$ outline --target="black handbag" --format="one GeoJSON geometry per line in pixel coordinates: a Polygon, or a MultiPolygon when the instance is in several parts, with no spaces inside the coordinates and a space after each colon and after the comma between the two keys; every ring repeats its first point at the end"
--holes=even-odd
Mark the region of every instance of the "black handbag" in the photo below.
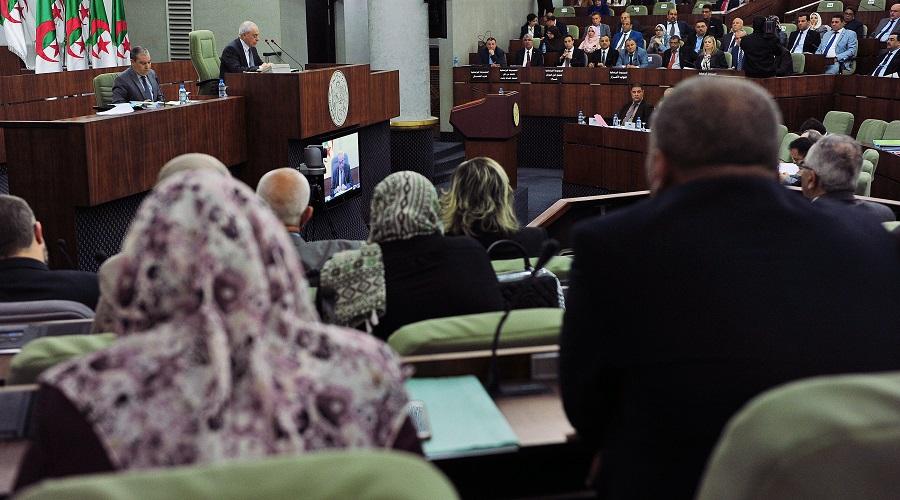
{"type": "Polygon", "coordinates": [[[522,271],[517,271],[498,273],[497,276],[501,291],[508,309],[517,309],[551,307],[563,307],[562,290],[559,280],[552,272],[542,268],[536,270],[532,267],[526,250],[521,244],[512,240],[507,239],[494,242],[487,250],[489,256],[498,246],[518,248],[523,260],[524,267],[522,271]]]}

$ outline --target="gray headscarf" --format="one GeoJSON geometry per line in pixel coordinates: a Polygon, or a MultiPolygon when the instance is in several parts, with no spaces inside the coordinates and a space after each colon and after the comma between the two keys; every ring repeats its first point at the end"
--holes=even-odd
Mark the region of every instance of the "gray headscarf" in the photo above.
{"type": "Polygon", "coordinates": [[[369,243],[378,243],[409,239],[416,236],[434,234],[443,234],[443,225],[441,221],[439,201],[434,187],[429,180],[420,174],[409,171],[401,171],[388,176],[375,187],[371,204],[369,243]]]}

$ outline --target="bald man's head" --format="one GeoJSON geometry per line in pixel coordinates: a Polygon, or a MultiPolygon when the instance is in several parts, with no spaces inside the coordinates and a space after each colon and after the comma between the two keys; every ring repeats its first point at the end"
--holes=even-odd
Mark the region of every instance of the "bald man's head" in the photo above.
{"type": "Polygon", "coordinates": [[[280,168],[266,173],[260,180],[257,187],[257,195],[267,203],[278,218],[286,226],[295,226],[299,229],[307,222],[312,215],[312,207],[308,207],[310,196],[310,186],[306,178],[299,171],[289,168],[280,168]]]}
{"type": "Polygon", "coordinates": [[[207,169],[215,171],[225,176],[231,177],[231,173],[223,163],[216,158],[210,155],[199,153],[189,153],[180,155],[167,162],[158,173],[157,184],[158,184],[168,177],[178,172],[189,170],[207,169]]]}

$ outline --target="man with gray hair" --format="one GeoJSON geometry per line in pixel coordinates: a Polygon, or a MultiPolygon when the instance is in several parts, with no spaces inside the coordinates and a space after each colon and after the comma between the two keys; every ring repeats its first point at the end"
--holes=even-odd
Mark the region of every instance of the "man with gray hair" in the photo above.
{"type": "Polygon", "coordinates": [[[16,196],[0,195],[0,302],[9,302],[47,300],[66,300],[79,302],[93,309],[97,305],[99,290],[97,277],[94,273],[71,270],[57,270],[51,271],[47,265],[48,253],[41,223],[36,220],[33,212],[25,200],[16,196]]]}
{"type": "Polygon", "coordinates": [[[514,65],[526,67],[527,66],[540,67],[544,65],[543,54],[541,51],[534,48],[532,35],[526,33],[522,38],[522,48],[518,50],[512,62],[514,65]]]}
{"type": "Polygon", "coordinates": [[[263,63],[256,49],[260,36],[258,26],[251,21],[244,21],[239,28],[237,38],[224,48],[221,57],[220,78],[224,78],[225,73],[238,73],[250,71],[271,71],[271,63],[263,63]]]}
{"type": "Polygon", "coordinates": [[[574,256],[560,345],[560,388],[566,414],[583,442],[601,452],[598,487],[601,498],[692,498],[708,456],[728,419],[756,394],[784,382],[822,374],[900,369],[900,263],[894,238],[877,223],[858,223],[837,207],[815,206],[778,183],[780,113],[771,95],[750,80],[725,78],[691,78],[680,82],[655,110],[646,160],[651,199],[580,223],[571,230],[574,256]],[[696,137],[723,137],[697,147],[696,137]],[[733,116],[753,116],[753,120],[734,120],[733,116]]]}
{"type": "Polygon", "coordinates": [[[863,160],[861,146],[851,137],[840,134],[831,134],[814,143],[805,158],[800,170],[801,184],[804,195],[814,203],[825,202],[847,207],[852,207],[850,211],[863,217],[870,218],[879,222],[896,221],[894,213],[886,206],[876,203],[857,199],[854,195],[863,160]]]}
{"type": "Polygon", "coordinates": [[[112,103],[124,103],[132,101],[156,101],[164,99],[155,73],[151,68],[152,60],[149,51],[145,48],[136,45],[130,50],[131,67],[120,73],[115,79],[112,91],[112,103]]]}
{"type": "Polygon", "coordinates": [[[318,286],[320,272],[325,263],[337,252],[359,248],[363,242],[348,240],[325,240],[308,242],[304,240],[300,233],[313,216],[313,207],[309,206],[310,194],[310,186],[306,178],[296,170],[289,168],[280,168],[266,173],[260,180],[257,186],[257,195],[267,203],[278,218],[283,223],[293,242],[301,259],[306,276],[312,286],[318,286]]]}

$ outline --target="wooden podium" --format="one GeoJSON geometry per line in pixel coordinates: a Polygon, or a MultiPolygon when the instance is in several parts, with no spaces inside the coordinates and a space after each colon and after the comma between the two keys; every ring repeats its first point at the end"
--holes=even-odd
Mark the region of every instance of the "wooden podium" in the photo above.
{"type": "Polygon", "coordinates": [[[520,92],[513,91],[501,94],[488,94],[483,98],[453,107],[449,121],[465,138],[465,151],[467,159],[482,156],[490,157],[500,163],[508,175],[511,186],[515,188],[517,184],[517,163],[518,135],[521,129],[520,116],[520,92]]]}
{"type": "Polygon", "coordinates": [[[805,53],[805,68],[804,73],[808,75],[813,75],[824,74],[825,68],[835,63],[834,62],[834,58],[830,57],[825,57],[824,55],[818,54],[805,53]]]}

